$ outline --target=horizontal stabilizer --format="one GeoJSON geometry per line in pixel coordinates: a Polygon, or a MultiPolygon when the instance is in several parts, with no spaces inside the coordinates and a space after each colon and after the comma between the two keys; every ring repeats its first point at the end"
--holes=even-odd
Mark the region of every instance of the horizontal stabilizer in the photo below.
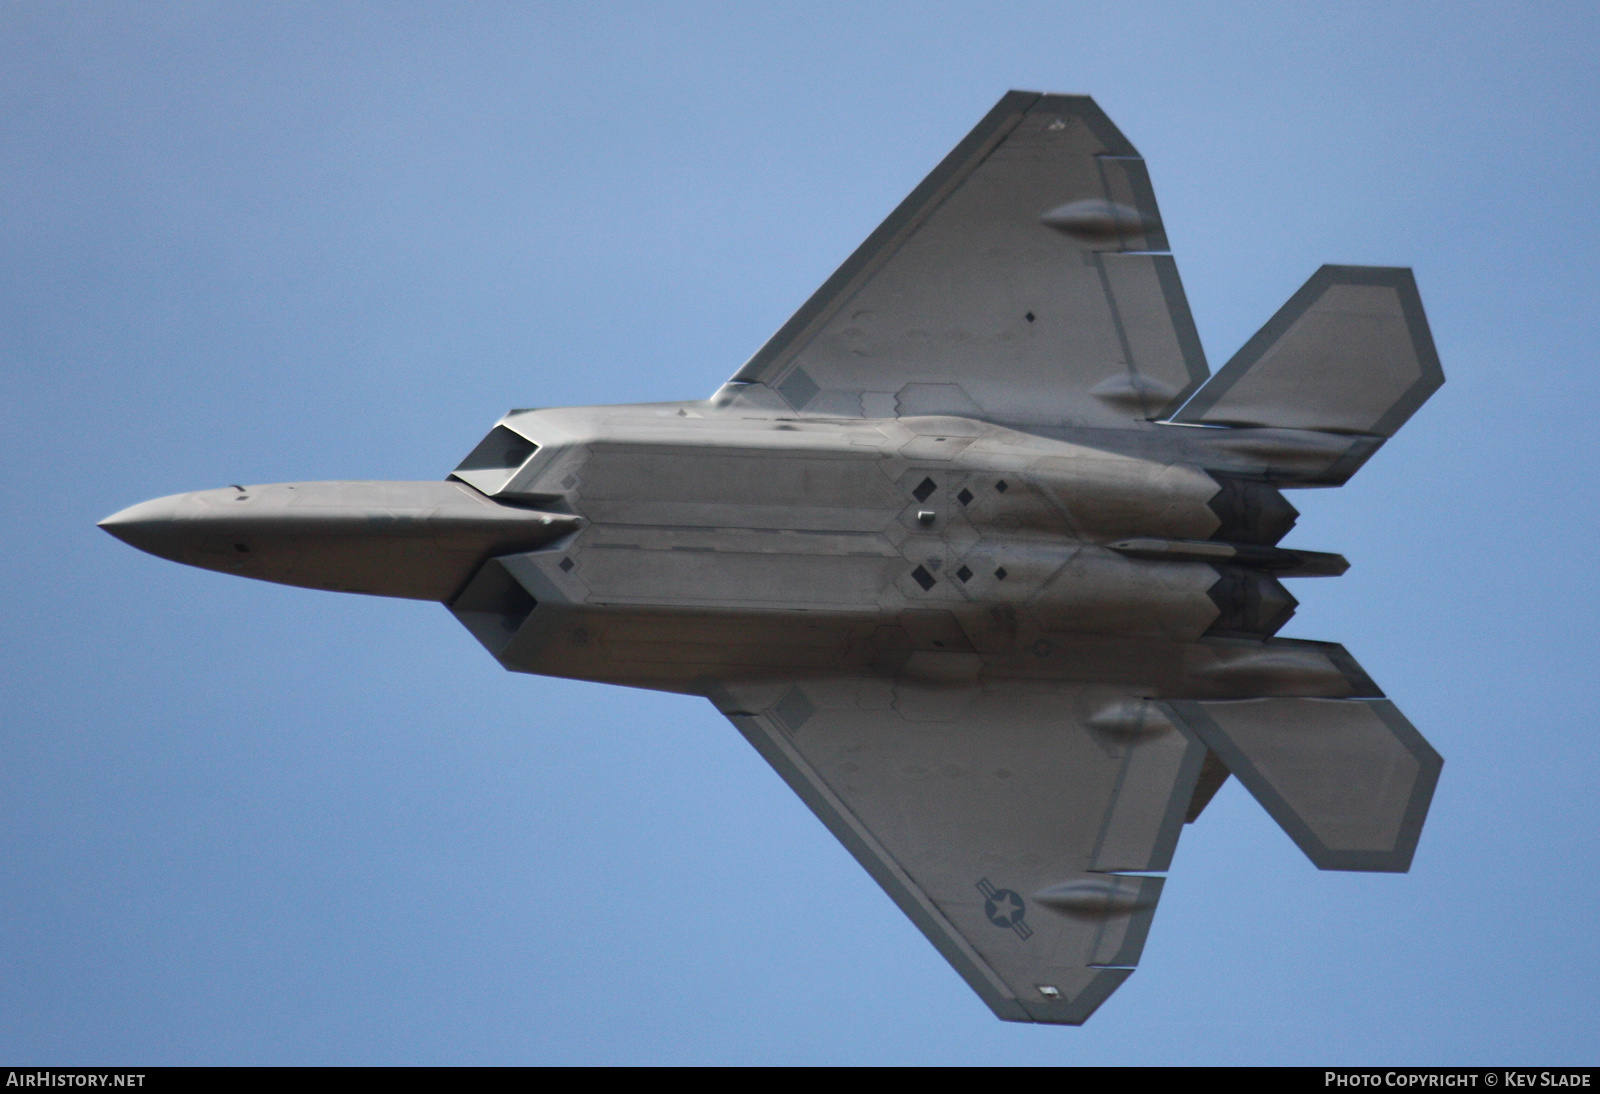
{"type": "Polygon", "coordinates": [[[1323,266],[1225,366],[1210,378],[1172,421],[1187,424],[1270,427],[1390,438],[1445,381],[1412,273],[1408,268],[1323,266]]]}
{"type": "Polygon", "coordinates": [[[1281,698],[1207,702],[1173,701],[1166,705],[1213,751],[1320,869],[1405,872],[1409,868],[1442,765],[1442,759],[1392,703],[1382,699],[1281,698]]]}

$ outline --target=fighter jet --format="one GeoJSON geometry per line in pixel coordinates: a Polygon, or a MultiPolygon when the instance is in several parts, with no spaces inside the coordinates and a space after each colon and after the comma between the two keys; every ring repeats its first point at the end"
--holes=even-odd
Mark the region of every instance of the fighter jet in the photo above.
{"type": "Polygon", "coordinates": [[[1407,871],[1443,761],[1340,644],[1275,637],[1297,606],[1283,581],[1344,573],[1342,556],[1277,546],[1297,519],[1285,490],[1343,485],[1444,381],[1415,283],[1409,269],[1324,265],[1216,374],[1209,373],[1142,157],[1089,97],[1010,92],[770,340],[709,400],[509,412],[443,481],[242,485],[145,501],[100,522],[114,536],[160,557],[242,576],[320,589],[439,601],[509,670],[705,696],[776,770],[1002,1020],[1082,1024],[1137,965],[1179,836],[1231,774],[1320,869],[1407,871]]]}

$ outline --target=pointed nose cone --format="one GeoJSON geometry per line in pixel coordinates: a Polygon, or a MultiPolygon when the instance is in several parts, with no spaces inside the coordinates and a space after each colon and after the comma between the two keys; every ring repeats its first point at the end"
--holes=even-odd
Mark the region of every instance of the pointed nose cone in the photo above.
{"type": "Polygon", "coordinates": [[[177,518],[179,504],[186,495],[173,495],[136,504],[99,521],[97,526],[131,546],[165,559],[177,561],[181,545],[177,518]]]}
{"type": "Polygon", "coordinates": [[[504,505],[457,481],[427,482],[309,482],[236,487],[169,496],[135,505],[98,522],[101,528],[131,546],[161,558],[210,570],[305,587],[442,601],[451,599],[488,557],[534,551],[576,530],[580,522],[574,515],[504,505]]]}

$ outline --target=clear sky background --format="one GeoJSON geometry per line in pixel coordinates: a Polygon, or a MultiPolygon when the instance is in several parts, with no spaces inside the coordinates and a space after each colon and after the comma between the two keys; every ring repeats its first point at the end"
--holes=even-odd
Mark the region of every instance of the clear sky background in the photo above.
{"type": "Polygon", "coordinates": [[[0,9],[0,583],[0,1063],[1596,1063],[1600,992],[1600,730],[1596,723],[1597,372],[1600,19],[1588,4],[1151,4],[8,4],[0,9]],[[336,478],[441,479],[507,407],[704,398],[735,370],[1008,88],[1091,93],[1147,158],[1199,330],[1215,369],[1323,262],[1414,266],[1449,383],[1345,489],[1293,494],[1304,514],[1288,545],[1346,553],[1348,576],[1292,586],[1303,605],[1285,635],[1343,641],[1447,760],[1410,875],[1319,873],[1235,781],[1183,836],[1140,969],[1082,1030],[1000,1024],[727,723],[702,700],[506,674],[440,606],[270,586],[162,562],[117,543],[93,522],[145,498],[220,485],[336,478]]]}

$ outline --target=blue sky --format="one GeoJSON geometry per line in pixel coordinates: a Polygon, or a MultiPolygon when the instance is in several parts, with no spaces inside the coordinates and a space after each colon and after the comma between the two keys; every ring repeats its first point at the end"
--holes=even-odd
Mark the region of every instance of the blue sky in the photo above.
{"type": "Polygon", "coordinates": [[[63,5],[0,8],[0,502],[6,515],[0,695],[0,1060],[34,1063],[1595,1063],[1600,966],[1600,735],[1595,734],[1597,226],[1600,20],[1586,4],[63,5]],[[999,1024],[726,722],[701,700],[505,674],[439,606],[266,586],[157,561],[95,530],[96,519],[144,498],[237,482],[442,477],[506,408],[704,397],[736,369],[1008,87],[1092,94],[1146,156],[1203,341],[1215,369],[1324,261],[1414,266],[1449,383],[1347,488],[1293,495],[1304,516],[1287,544],[1347,554],[1349,575],[1293,587],[1303,606],[1286,635],[1343,641],[1447,759],[1413,871],[1400,877],[1318,873],[1234,781],[1184,834],[1140,970],[1082,1030],[999,1024]]]}

